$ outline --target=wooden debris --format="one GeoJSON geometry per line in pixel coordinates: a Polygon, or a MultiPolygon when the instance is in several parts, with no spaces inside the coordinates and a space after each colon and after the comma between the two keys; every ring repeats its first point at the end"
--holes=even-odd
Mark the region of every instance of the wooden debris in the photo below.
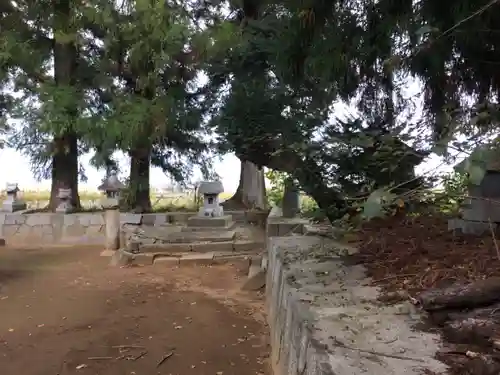
{"type": "Polygon", "coordinates": [[[156,367],[158,367],[162,365],[163,363],[174,355],[174,352],[172,351],[163,356],[161,360],[158,363],[156,367]]]}
{"type": "Polygon", "coordinates": [[[424,310],[431,311],[446,309],[461,309],[481,307],[495,303],[500,301],[500,277],[493,277],[484,280],[480,280],[469,284],[454,285],[446,288],[435,288],[422,292],[417,298],[419,304],[424,310]]]}

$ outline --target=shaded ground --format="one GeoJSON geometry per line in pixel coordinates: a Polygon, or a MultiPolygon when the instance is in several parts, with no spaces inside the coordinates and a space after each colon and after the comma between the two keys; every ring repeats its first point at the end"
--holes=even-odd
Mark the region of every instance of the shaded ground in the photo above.
{"type": "Polygon", "coordinates": [[[98,257],[100,249],[80,248],[24,249],[0,249],[0,374],[5,375],[65,375],[69,374],[144,375],[164,374],[179,375],[244,375],[267,374],[267,333],[262,314],[261,296],[238,291],[238,284],[244,275],[237,265],[227,265],[210,268],[195,267],[171,268],[160,266],[127,269],[107,268],[108,258],[98,257]]]}
{"type": "MultiPolygon", "coordinates": [[[[374,220],[365,225],[359,234],[360,260],[367,268],[370,276],[374,279],[373,284],[381,287],[385,292],[382,297],[387,301],[414,297],[421,291],[436,287],[443,287],[456,283],[465,283],[500,275],[500,259],[491,233],[481,237],[455,234],[447,229],[447,217],[404,217],[400,216],[387,219],[374,220]]],[[[500,357],[494,348],[486,347],[481,348],[470,346],[463,347],[447,344],[447,353],[438,357],[451,366],[451,374],[470,374],[479,375],[489,373],[475,368],[476,359],[471,355],[478,351],[489,353],[493,358],[500,357]]],[[[429,325],[427,329],[438,329],[429,325]]],[[[496,232],[495,237],[500,237],[496,232]]],[[[499,373],[495,371],[491,375],[499,373]]]]}

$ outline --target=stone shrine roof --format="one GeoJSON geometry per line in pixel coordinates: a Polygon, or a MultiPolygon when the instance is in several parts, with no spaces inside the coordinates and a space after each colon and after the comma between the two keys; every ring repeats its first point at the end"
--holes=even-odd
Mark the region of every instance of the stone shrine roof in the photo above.
{"type": "Polygon", "coordinates": [[[198,190],[200,194],[213,194],[217,195],[223,193],[224,189],[221,181],[202,181],[199,186],[199,190],[198,190]]]}

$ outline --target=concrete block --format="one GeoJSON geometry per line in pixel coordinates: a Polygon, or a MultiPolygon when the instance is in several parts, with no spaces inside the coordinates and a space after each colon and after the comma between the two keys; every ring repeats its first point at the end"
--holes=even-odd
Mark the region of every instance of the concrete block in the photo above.
{"type": "Polygon", "coordinates": [[[196,216],[198,212],[176,212],[174,213],[168,213],[167,216],[167,221],[172,224],[186,224],[190,217],[196,216]]]}
{"type": "Polygon", "coordinates": [[[490,232],[492,227],[496,231],[497,225],[496,223],[492,223],[490,228],[490,224],[487,222],[478,222],[463,220],[463,224],[461,229],[463,234],[479,235],[477,236],[481,235],[486,232],[490,232]]]}
{"type": "Polygon", "coordinates": [[[249,240],[238,240],[233,242],[233,250],[236,252],[240,252],[251,251],[260,250],[264,249],[265,245],[265,244],[261,242],[257,242],[249,240]]]}
{"type": "Polygon", "coordinates": [[[134,254],[131,260],[131,264],[134,265],[152,265],[154,262],[155,255],[153,254],[144,253],[140,253],[138,254],[134,254]]]}
{"type": "Polygon", "coordinates": [[[266,228],[266,233],[267,237],[280,237],[287,236],[293,234],[305,234],[305,227],[309,222],[308,220],[299,218],[268,217],[266,228]]]}
{"type": "Polygon", "coordinates": [[[154,257],[153,265],[154,264],[160,264],[170,266],[178,266],[180,262],[180,257],[166,256],[162,255],[158,255],[154,257]]]}
{"type": "Polygon", "coordinates": [[[233,243],[231,242],[211,242],[209,243],[192,243],[191,246],[191,250],[194,252],[204,253],[208,252],[223,251],[229,251],[227,252],[233,251],[233,243]]]}
{"type": "Polygon", "coordinates": [[[167,239],[169,243],[183,243],[206,242],[217,242],[232,241],[235,236],[235,231],[207,231],[206,227],[204,232],[179,232],[170,234],[167,239]]]}
{"type": "Polygon", "coordinates": [[[126,213],[121,213],[120,216],[120,221],[121,225],[129,224],[130,225],[139,225],[141,224],[143,215],[142,214],[126,213]]]}
{"type": "MultiPolygon", "coordinates": [[[[268,242],[268,262],[266,282],[266,309],[270,329],[271,353],[271,366],[275,375],[342,375],[365,374],[376,375],[399,374],[416,375],[426,371],[444,374],[447,366],[433,358],[439,347],[439,335],[421,332],[416,333],[413,327],[418,320],[412,315],[402,315],[401,307],[380,305],[378,300],[379,290],[368,285],[369,281],[362,265],[350,266],[343,264],[341,257],[333,257],[335,243],[324,245],[325,239],[312,236],[272,237],[268,242]],[[375,361],[362,351],[373,351],[383,353],[405,353],[405,357],[416,359],[401,361],[381,356],[375,361]],[[356,350],[339,347],[336,342],[344,343],[356,350]]],[[[408,303],[407,310],[412,310],[408,303]]]]}
{"type": "Polygon", "coordinates": [[[187,225],[190,227],[203,227],[207,228],[214,227],[221,227],[228,228],[232,223],[232,217],[229,215],[225,215],[220,217],[204,217],[196,216],[190,217],[187,221],[187,225]]]}
{"type": "Polygon", "coordinates": [[[228,231],[233,229],[235,225],[235,222],[231,222],[227,227],[208,227],[210,228],[204,227],[191,227],[185,226],[181,228],[181,232],[189,233],[190,232],[205,232],[208,230],[212,232],[223,232],[228,231]]]}
{"type": "Polygon", "coordinates": [[[215,260],[213,251],[209,253],[195,254],[186,254],[179,258],[179,263],[181,266],[202,265],[210,265],[214,264],[214,260],[215,260]]]}
{"type": "Polygon", "coordinates": [[[140,247],[140,253],[171,253],[192,252],[192,245],[187,243],[181,243],[179,244],[142,244],[140,247]]]}

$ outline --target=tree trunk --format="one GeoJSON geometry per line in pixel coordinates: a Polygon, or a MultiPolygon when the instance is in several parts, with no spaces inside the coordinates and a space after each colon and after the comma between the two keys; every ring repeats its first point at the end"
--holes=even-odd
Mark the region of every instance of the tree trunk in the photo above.
{"type": "Polygon", "coordinates": [[[52,158],[52,175],[51,192],[49,205],[50,211],[55,211],[60,202],[58,195],[59,189],[71,189],[71,203],[73,208],[77,210],[81,208],[78,190],[78,160],[77,137],[74,133],[67,132],[64,136],[54,138],[53,142],[54,148],[54,154],[52,158]]]}
{"type": "Polygon", "coordinates": [[[456,285],[445,288],[438,288],[425,291],[420,294],[417,299],[422,308],[428,311],[433,311],[443,309],[468,309],[489,305],[500,301],[500,277],[493,277],[485,280],[481,280],[467,285],[456,285]]]}
{"type": "MultiPolygon", "coordinates": [[[[77,110],[71,102],[65,109],[66,120],[70,123],[53,139],[52,174],[51,195],[49,205],[50,210],[54,211],[59,204],[58,191],[61,188],[71,189],[72,197],[72,204],[75,209],[80,209],[80,201],[78,191],[78,149],[77,145],[78,139],[76,132],[72,128],[72,120],[78,116],[77,110]]],[[[55,37],[54,50],[54,76],[55,84],[63,89],[71,88],[75,86],[76,48],[73,39],[67,36],[75,34],[71,24],[71,13],[70,2],[58,1],[53,1],[54,19],[53,28],[55,37]],[[58,37],[59,33],[63,37],[58,37]]]]}
{"type": "Polygon", "coordinates": [[[151,154],[151,145],[141,145],[129,151],[130,161],[130,173],[129,182],[130,186],[127,201],[128,208],[134,212],[140,213],[151,212],[152,208],[150,196],[150,176],[151,154]]]}
{"type": "Polygon", "coordinates": [[[233,196],[224,203],[224,208],[229,209],[258,209],[265,210],[267,206],[266,197],[265,179],[264,174],[264,169],[259,167],[250,161],[241,160],[240,178],[237,190],[233,196]]]}

